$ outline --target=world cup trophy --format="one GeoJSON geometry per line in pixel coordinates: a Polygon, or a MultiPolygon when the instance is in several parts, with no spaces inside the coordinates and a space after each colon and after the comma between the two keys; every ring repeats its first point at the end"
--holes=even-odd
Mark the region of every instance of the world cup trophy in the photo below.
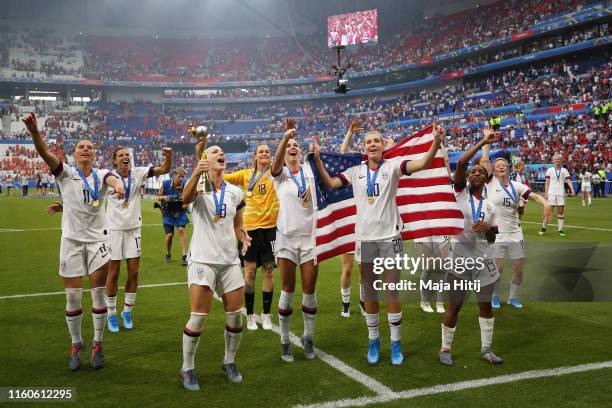
{"type": "MultiPolygon", "coordinates": [[[[207,127],[203,126],[195,126],[191,124],[189,126],[189,130],[192,134],[198,141],[198,143],[196,146],[196,153],[199,159],[207,159],[206,149],[208,140],[208,131],[207,127]]],[[[209,194],[216,190],[214,186],[211,182],[207,171],[200,178],[197,187],[197,192],[203,192],[209,194]]]]}

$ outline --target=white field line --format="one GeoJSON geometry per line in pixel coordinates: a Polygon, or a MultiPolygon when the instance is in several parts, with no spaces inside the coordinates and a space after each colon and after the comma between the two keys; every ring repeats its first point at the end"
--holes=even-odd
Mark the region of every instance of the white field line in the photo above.
{"type": "MultiPolygon", "coordinates": [[[[577,226],[564,224],[564,228],[574,228],[579,229],[594,230],[601,231],[612,232],[612,229],[602,228],[587,227],[581,226],[577,226]]],[[[533,222],[521,221],[521,224],[529,224],[540,225],[543,223],[539,222],[533,222]]],[[[556,226],[559,224],[547,224],[547,226],[556,226]]]]}
{"type": "MultiPolygon", "coordinates": [[[[32,228],[28,229],[6,228],[0,228],[0,233],[7,232],[25,232],[40,231],[44,231],[61,230],[61,227],[50,227],[46,228],[32,228]]],[[[162,224],[143,224],[142,227],[162,226],[162,224]]]]}
{"type": "MultiPolygon", "coordinates": [[[[324,362],[344,375],[354,380],[378,395],[389,395],[394,394],[392,390],[381,383],[355,369],[333,356],[319,349],[315,348],[315,352],[320,360],[324,362]]],[[[64,291],[50,292],[24,294],[0,296],[0,300],[46,296],[65,295],[64,291]]],[[[186,285],[188,282],[172,282],[168,283],[150,284],[139,285],[139,288],[151,288],[169,286],[186,285]]],[[[290,333],[290,342],[299,348],[303,348],[300,339],[292,333],[290,333]]],[[[273,325],[272,331],[280,336],[280,329],[277,325],[273,325]]],[[[257,322],[261,324],[261,318],[256,315],[257,322]]],[[[244,309],[243,314],[247,315],[244,309]]],[[[219,299],[215,294],[215,298],[219,299]]],[[[121,290],[124,288],[118,288],[121,290]]]]}
{"type": "Polygon", "coordinates": [[[319,403],[308,405],[298,405],[293,408],[332,408],[362,406],[378,403],[383,403],[398,400],[409,399],[422,396],[426,396],[477,388],[493,385],[510,383],[525,380],[559,376],[585,372],[609,368],[612,368],[612,360],[596,363],[592,363],[573,366],[567,366],[550,369],[536,370],[528,371],[493,377],[472,380],[402,391],[390,394],[386,394],[373,397],[365,397],[353,399],[346,399],[319,403]]]}

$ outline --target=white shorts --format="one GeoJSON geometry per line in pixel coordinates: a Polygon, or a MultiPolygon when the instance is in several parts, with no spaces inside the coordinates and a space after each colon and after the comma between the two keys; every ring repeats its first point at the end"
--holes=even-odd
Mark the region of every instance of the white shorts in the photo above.
{"type": "Polygon", "coordinates": [[[453,254],[452,250],[451,248],[450,253],[455,263],[455,268],[449,270],[450,273],[459,278],[471,281],[479,280],[481,288],[488,286],[496,282],[500,276],[499,271],[494,260],[490,258],[483,258],[482,264],[471,268],[467,268],[460,266],[466,261],[457,261],[458,258],[470,259],[475,262],[474,257],[464,257],[453,254]]]}
{"type": "Polygon", "coordinates": [[[549,195],[548,198],[548,204],[552,206],[565,206],[565,196],[563,195],[549,195]]]}
{"type": "Polygon", "coordinates": [[[581,190],[584,192],[590,193],[591,191],[591,184],[582,184],[581,186],[581,190]]]}
{"type": "Polygon", "coordinates": [[[241,268],[239,264],[227,265],[208,264],[191,261],[187,269],[188,273],[188,288],[192,285],[206,286],[213,290],[219,296],[231,292],[244,286],[245,284],[242,274],[241,268]]]}
{"type": "Polygon", "coordinates": [[[373,263],[375,258],[395,258],[397,254],[404,255],[403,243],[400,237],[390,240],[378,241],[356,241],[355,259],[360,265],[362,262],[369,263],[373,263]]]}
{"type": "Polygon", "coordinates": [[[437,235],[424,238],[419,238],[414,240],[415,246],[417,252],[421,251],[419,244],[424,245],[431,255],[436,256],[442,257],[447,255],[443,249],[448,248],[449,244],[449,240],[447,236],[441,235],[437,235]]]}
{"type": "Polygon", "coordinates": [[[110,240],[111,248],[113,248],[111,256],[111,260],[119,261],[124,259],[139,258],[141,255],[141,229],[139,227],[134,229],[117,231],[115,230],[110,230],[110,240]]]}
{"type": "Polygon", "coordinates": [[[287,259],[298,265],[302,265],[311,260],[315,260],[314,241],[312,237],[308,236],[297,236],[289,237],[284,235],[277,230],[273,249],[276,259],[282,258],[287,259]]]}
{"type": "Polygon", "coordinates": [[[60,262],[59,275],[66,278],[87,276],[91,274],[106,264],[111,258],[111,248],[110,241],[86,242],[76,241],[62,236],[60,246],[60,262]]]}
{"type": "Polygon", "coordinates": [[[525,244],[522,230],[517,232],[505,233],[500,232],[496,237],[495,243],[493,245],[493,252],[492,257],[498,259],[504,259],[508,255],[511,260],[521,259],[525,257],[525,244]]]}

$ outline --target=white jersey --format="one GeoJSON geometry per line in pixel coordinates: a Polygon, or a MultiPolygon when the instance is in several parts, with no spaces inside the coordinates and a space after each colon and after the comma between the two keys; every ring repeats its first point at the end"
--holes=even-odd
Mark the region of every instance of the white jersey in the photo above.
{"type": "MultiPolygon", "coordinates": [[[[313,236],[314,228],[314,197],[315,193],[314,184],[314,178],[309,170],[307,166],[301,165],[305,180],[306,189],[311,188],[311,200],[306,208],[303,205],[303,200],[299,197],[298,187],[292,179],[290,171],[287,167],[283,167],[281,173],[273,177],[274,186],[280,207],[277,222],[277,230],[282,234],[289,236],[295,235],[304,236],[313,236]]],[[[301,177],[299,173],[293,174],[296,181],[301,185],[301,177]]]]}
{"type": "Polygon", "coordinates": [[[570,175],[567,169],[562,167],[559,171],[554,167],[550,167],[552,168],[547,169],[545,178],[550,180],[549,183],[548,196],[552,195],[565,196],[565,187],[564,187],[566,180],[570,180],[570,175]]]}
{"type": "MultiPolygon", "coordinates": [[[[124,209],[125,199],[119,199],[114,195],[108,194],[107,200],[108,204],[106,212],[108,225],[110,230],[119,231],[127,230],[137,228],[142,225],[141,212],[141,197],[140,184],[152,174],[152,168],[146,167],[136,167],[131,170],[131,183],[128,202],[128,207],[124,209]]],[[[128,180],[126,177],[123,181],[124,188],[127,196],[128,192],[128,180]]],[[[123,178],[115,171],[112,175],[121,180],[123,178]]]]}
{"type": "Polygon", "coordinates": [[[497,219],[500,233],[508,233],[521,231],[517,208],[517,203],[522,198],[526,200],[531,192],[529,188],[525,185],[515,181],[510,181],[511,185],[502,185],[501,181],[493,176],[487,184],[487,199],[495,206],[497,219]],[[516,202],[510,197],[516,193],[516,202]],[[508,192],[504,191],[504,186],[508,192]],[[512,189],[514,187],[514,193],[512,189]]]}
{"type": "MultiPolygon", "coordinates": [[[[192,213],[193,231],[189,249],[189,259],[199,263],[223,265],[239,265],[238,243],[234,229],[234,219],[238,210],[244,207],[243,194],[241,188],[225,182],[225,193],[221,213],[221,217],[218,222],[213,221],[216,214],[214,194],[197,193],[191,208],[192,213]]],[[[221,199],[221,192],[219,188],[216,193],[217,200],[221,199]]]]}
{"type": "Polygon", "coordinates": [[[582,186],[583,188],[586,186],[591,186],[591,181],[592,175],[591,173],[587,171],[588,172],[582,173],[580,174],[580,178],[582,182],[582,186]]]}
{"type": "Polygon", "coordinates": [[[41,183],[44,184],[48,184],[50,180],[49,177],[50,176],[46,173],[43,173],[41,177],[41,183]]]}
{"type": "Polygon", "coordinates": [[[592,179],[593,184],[600,184],[601,182],[601,178],[597,172],[593,174],[592,179]]]}
{"type": "MultiPolygon", "coordinates": [[[[452,236],[451,250],[455,256],[476,258],[490,255],[492,251],[492,245],[487,241],[485,233],[472,232],[473,223],[469,189],[466,187],[459,189],[455,186],[455,194],[459,208],[463,214],[464,218],[464,229],[460,234],[452,236]]],[[[482,206],[477,220],[490,224],[493,229],[496,229],[497,225],[495,207],[490,200],[484,197],[480,197],[480,201],[477,197],[473,197],[474,207],[476,212],[482,200],[482,206]]]]}
{"type": "MultiPolygon", "coordinates": [[[[355,225],[355,237],[357,241],[376,241],[394,239],[402,232],[403,225],[396,202],[398,183],[402,175],[403,164],[406,159],[398,158],[383,161],[379,169],[374,189],[374,203],[368,203],[367,172],[367,162],[349,168],[338,175],[344,183],[352,186],[354,196],[357,209],[355,225]]],[[[370,176],[373,180],[374,172],[370,170],[370,176]]]]}
{"type": "Polygon", "coordinates": [[[111,175],[111,171],[104,169],[94,169],[86,179],[91,189],[95,191],[94,182],[94,172],[98,176],[98,196],[99,204],[96,208],[92,204],[94,200],[77,171],[61,162],[54,172],[58,184],[61,190],[63,199],[63,208],[61,226],[63,237],[82,242],[97,242],[109,239],[109,233],[107,228],[103,201],[108,188],[104,182],[107,176],[111,175]]]}

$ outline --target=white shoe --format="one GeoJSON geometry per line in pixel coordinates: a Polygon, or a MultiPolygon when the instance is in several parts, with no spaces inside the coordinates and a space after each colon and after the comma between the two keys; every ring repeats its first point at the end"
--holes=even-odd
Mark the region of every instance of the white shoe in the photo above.
{"type": "Polygon", "coordinates": [[[430,302],[421,302],[420,305],[420,307],[424,312],[429,313],[433,313],[434,311],[429,303],[430,302]]]}
{"type": "Polygon", "coordinates": [[[350,317],[350,311],[344,312],[344,310],[342,310],[340,314],[341,314],[341,317],[348,318],[350,317]]]}
{"type": "Polygon", "coordinates": [[[443,302],[436,302],[436,312],[441,314],[445,313],[445,310],[443,302]]]}
{"type": "Polygon", "coordinates": [[[263,314],[263,312],[261,316],[262,324],[262,328],[265,330],[270,330],[272,329],[272,325],[271,316],[270,314],[263,314]]]}
{"type": "Polygon", "coordinates": [[[258,329],[257,323],[256,322],[255,315],[251,314],[252,315],[247,315],[247,329],[253,331],[258,329]]]}

